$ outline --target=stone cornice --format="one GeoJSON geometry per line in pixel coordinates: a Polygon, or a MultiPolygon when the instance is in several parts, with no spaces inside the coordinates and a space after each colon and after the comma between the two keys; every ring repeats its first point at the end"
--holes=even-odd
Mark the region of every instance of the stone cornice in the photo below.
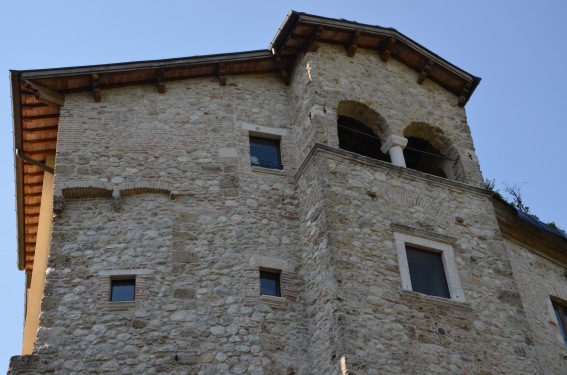
{"type": "Polygon", "coordinates": [[[490,192],[484,189],[439,177],[410,169],[396,166],[390,163],[374,159],[344,150],[319,143],[315,143],[308,154],[303,161],[294,176],[297,182],[299,180],[306,169],[313,161],[316,155],[321,154],[333,158],[351,161],[380,168],[384,168],[399,174],[404,177],[413,180],[422,180],[437,186],[448,187],[454,188],[466,192],[482,196],[490,196],[490,192]]]}

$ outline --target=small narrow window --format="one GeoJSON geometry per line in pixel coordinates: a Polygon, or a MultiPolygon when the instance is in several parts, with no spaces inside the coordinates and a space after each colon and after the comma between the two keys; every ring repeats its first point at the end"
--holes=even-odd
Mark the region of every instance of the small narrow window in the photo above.
{"type": "Polygon", "coordinates": [[[552,300],[552,304],[555,312],[559,327],[560,328],[565,345],[567,346],[567,307],[560,304],[552,300]]]}
{"type": "Polygon", "coordinates": [[[412,290],[424,294],[446,298],[450,298],[450,295],[443,265],[441,253],[424,250],[407,246],[406,247],[407,258],[411,282],[412,290]]]}
{"type": "Polygon", "coordinates": [[[250,136],[250,153],[251,165],[260,167],[276,169],[281,169],[283,168],[281,160],[280,143],[280,139],[272,139],[250,136]]]}
{"type": "Polygon", "coordinates": [[[278,273],[266,271],[260,271],[260,281],[261,295],[268,295],[272,296],[281,297],[280,282],[280,274],[278,273]]]}
{"type": "Polygon", "coordinates": [[[110,301],[113,302],[134,301],[135,297],[135,279],[117,279],[111,280],[111,292],[110,301]]]}

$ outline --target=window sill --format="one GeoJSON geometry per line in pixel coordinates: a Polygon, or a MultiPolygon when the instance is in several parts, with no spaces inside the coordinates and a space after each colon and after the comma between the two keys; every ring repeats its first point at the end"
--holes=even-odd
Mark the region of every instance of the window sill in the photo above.
{"type": "Polygon", "coordinates": [[[109,310],[112,311],[127,311],[133,309],[135,306],[135,301],[126,301],[114,302],[110,301],[108,305],[109,310]]]}
{"type": "Polygon", "coordinates": [[[263,173],[267,174],[271,174],[281,176],[285,176],[286,174],[282,169],[268,168],[255,166],[251,166],[251,168],[252,172],[263,173]]]}
{"type": "Polygon", "coordinates": [[[401,299],[413,302],[418,302],[429,303],[444,307],[455,308],[466,310],[473,310],[470,304],[465,302],[461,302],[441,297],[433,296],[428,295],[412,291],[406,290],[402,290],[401,295],[400,294],[401,299]]]}
{"type": "Polygon", "coordinates": [[[265,304],[271,306],[269,307],[278,308],[283,308],[287,306],[287,299],[283,297],[272,296],[268,295],[261,295],[260,297],[260,301],[265,304]]]}

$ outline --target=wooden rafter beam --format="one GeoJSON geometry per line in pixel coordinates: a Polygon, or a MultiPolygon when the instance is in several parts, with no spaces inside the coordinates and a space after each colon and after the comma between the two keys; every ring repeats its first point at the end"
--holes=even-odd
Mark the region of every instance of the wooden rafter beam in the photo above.
{"type": "Polygon", "coordinates": [[[395,37],[389,37],[384,40],[381,44],[378,49],[380,54],[380,57],[383,62],[387,62],[389,59],[391,55],[394,44],[395,45],[396,41],[395,37]]]}
{"type": "Polygon", "coordinates": [[[43,170],[39,170],[41,171],[26,173],[27,178],[28,177],[32,177],[43,176],[44,174],[43,170]]]}
{"type": "Polygon", "coordinates": [[[323,26],[319,26],[313,30],[309,39],[305,45],[303,49],[303,53],[312,52],[317,52],[317,51],[319,47],[319,42],[318,42],[321,37],[323,30],[323,26]]]}
{"type": "Polygon", "coordinates": [[[32,140],[28,140],[24,141],[28,144],[43,143],[57,142],[57,137],[53,137],[49,138],[44,138],[32,140]]]}
{"type": "Polygon", "coordinates": [[[43,179],[36,179],[34,180],[30,180],[25,182],[24,185],[31,186],[33,186],[32,187],[37,185],[38,186],[42,184],[43,183],[43,179]]]}
{"type": "Polygon", "coordinates": [[[36,84],[30,81],[26,80],[23,84],[25,90],[29,92],[34,96],[37,101],[51,105],[63,106],[65,98],[64,95],[58,92],[36,84]]]}
{"type": "Polygon", "coordinates": [[[283,82],[286,86],[290,84],[290,77],[285,65],[285,63],[281,58],[276,52],[275,49],[272,49],[272,53],[277,66],[278,72],[279,72],[283,82]]]}
{"type": "Polygon", "coordinates": [[[223,63],[219,63],[218,66],[218,78],[220,86],[226,86],[226,65],[223,63]]]}
{"type": "Polygon", "coordinates": [[[58,125],[51,125],[53,126],[38,127],[40,126],[34,127],[24,127],[23,130],[25,132],[44,131],[49,131],[58,130],[58,125]]]}
{"type": "Polygon", "coordinates": [[[309,42],[310,40],[310,38],[294,34],[292,34],[287,37],[287,40],[291,39],[296,40],[300,42],[309,42]]]}
{"type": "Polygon", "coordinates": [[[23,121],[30,121],[46,119],[59,118],[59,113],[54,113],[52,114],[45,114],[30,116],[22,116],[23,121]]]}
{"type": "Polygon", "coordinates": [[[41,197],[42,193],[41,192],[39,193],[27,193],[25,194],[27,198],[28,197],[41,197]]]}
{"type": "Polygon", "coordinates": [[[360,36],[360,31],[356,30],[353,35],[353,37],[350,43],[346,46],[347,54],[348,57],[353,57],[355,54],[357,50],[360,36]]]}
{"type": "Polygon", "coordinates": [[[36,150],[32,150],[26,151],[26,155],[33,155],[38,156],[36,155],[42,156],[55,155],[56,151],[56,149],[54,148],[47,148],[49,149],[36,150]]]}
{"type": "Polygon", "coordinates": [[[430,70],[434,64],[435,63],[434,60],[430,59],[424,66],[419,74],[417,79],[417,83],[421,85],[424,81],[425,79],[428,75],[430,70]]]}
{"type": "Polygon", "coordinates": [[[91,90],[93,98],[94,101],[98,103],[101,102],[101,91],[100,86],[99,75],[95,73],[94,73],[92,74],[91,75],[91,90]]]}
{"type": "Polygon", "coordinates": [[[31,109],[33,109],[45,107],[49,107],[49,105],[45,103],[41,103],[41,102],[39,103],[34,103],[24,104],[22,105],[22,109],[26,110],[31,109]]]}
{"type": "Polygon", "coordinates": [[[290,78],[284,63],[281,59],[279,59],[277,60],[278,70],[279,72],[283,82],[286,86],[290,85],[290,78]]]}
{"type": "Polygon", "coordinates": [[[472,86],[473,85],[469,82],[468,84],[467,82],[461,91],[458,101],[458,106],[462,107],[466,104],[468,96],[469,96],[470,90],[472,86]]]}
{"type": "Polygon", "coordinates": [[[166,90],[165,83],[165,77],[163,69],[157,69],[156,72],[156,83],[159,95],[160,94],[165,94],[166,90]]]}

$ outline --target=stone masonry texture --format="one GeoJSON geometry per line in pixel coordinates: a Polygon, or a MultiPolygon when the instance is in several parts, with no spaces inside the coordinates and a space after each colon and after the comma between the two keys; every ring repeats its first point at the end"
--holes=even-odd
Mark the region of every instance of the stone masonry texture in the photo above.
{"type": "Polygon", "coordinates": [[[549,294],[567,300],[567,285],[562,268],[502,239],[489,193],[482,189],[483,181],[464,108],[458,107],[456,97],[429,80],[417,85],[415,72],[392,59],[384,64],[375,52],[361,50],[349,59],[344,48],[322,44],[317,52],[299,55],[288,87],[275,75],[229,76],[225,88],[213,77],[167,83],[167,92],[160,96],[152,85],[103,90],[101,103],[95,103],[90,93],[67,94],[61,110],[55,172],[56,206],[40,326],[33,356],[13,357],[9,374],[251,374],[255,375],[500,374],[564,374],[567,364],[557,325],[551,321],[549,294]],[[390,135],[425,138],[453,161],[453,182],[338,149],[337,114],[364,120],[383,141],[390,135]],[[403,290],[394,236],[399,227],[417,236],[451,238],[457,272],[465,295],[465,303],[403,290]],[[280,136],[283,171],[267,170],[250,166],[249,142],[250,130],[280,136]],[[109,302],[110,281],[118,277],[136,277],[135,302],[109,302]],[[259,295],[259,269],[281,271],[282,297],[269,299],[259,295]]]}

